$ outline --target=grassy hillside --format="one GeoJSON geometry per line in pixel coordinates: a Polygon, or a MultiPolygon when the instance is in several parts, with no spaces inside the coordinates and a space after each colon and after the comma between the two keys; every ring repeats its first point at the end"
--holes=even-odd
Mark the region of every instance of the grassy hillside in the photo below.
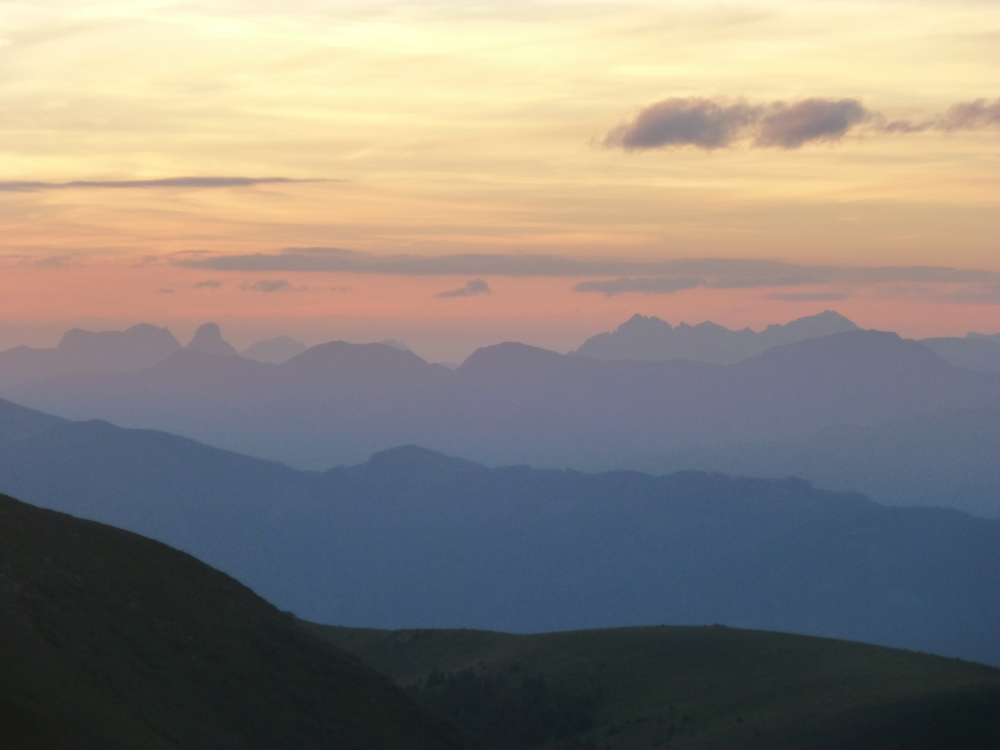
{"type": "Polygon", "coordinates": [[[430,706],[450,716],[494,748],[724,748],[792,749],[817,748],[887,749],[958,748],[965,750],[1000,747],[1000,669],[911,652],[827,639],[720,627],[648,627],[521,635],[469,630],[413,630],[385,631],[309,625],[316,632],[397,681],[430,706]]]}
{"type": "Polygon", "coordinates": [[[0,748],[15,750],[237,750],[415,748],[437,750],[470,746],[451,725],[430,716],[391,682],[340,651],[306,633],[298,623],[231,578],[170,547],[124,531],[33,507],[0,495],[0,748]]]}

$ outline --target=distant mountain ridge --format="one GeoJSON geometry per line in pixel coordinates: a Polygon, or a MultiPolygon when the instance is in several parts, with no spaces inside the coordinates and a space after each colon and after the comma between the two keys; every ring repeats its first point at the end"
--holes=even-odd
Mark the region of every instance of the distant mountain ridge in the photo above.
{"type": "Polygon", "coordinates": [[[1000,372],[1000,334],[994,337],[984,336],[977,336],[970,334],[963,338],[955,337],[945,337],[921,339],[919,343],[932,351],[940,357],[951,364],[973,370],[984,371],[1000,372]]]}
{"type": "Polygon", "coordinates": [[[637,314],[621,325],[613,332],[599,334],[588,339],[574,353],[579,355],[602,359],[649,361],[661,361],[675,359],[687,359],[718,364],[733,364],[760,353],[771,347],[841,332],[861,330],[857,325],[834,311],[828,311],[797,319],[785,324],[772,324],[759,333],[747,328],[736,331],[711,322],[704,322],[692,326],[682,322],[675,327],[655,316],[647,317],[637,314]]]}
{"type": "Polygon", "coordinates": [[[879,502],[894,505],[950,506],[988,518],[1000,518],[1000,407],[940,411],[877,425],[835,426],[802,440],[784,443],[743,443],[658,455],[637,456],[620,464],[620,468],[662,474],[683,470],[715,471],[732,475],[763,477],[797,476],[829,489],[861,492],[879,502]]]}
{"type": "Polygon", "coordinates": [[[274,364],[280,364],[303,352],[307,347],[302,343],[288,336],[284,336],[258,341],[243,350],[240,355],[247,359],[274,364]]]}
{"type": "Polygon", "coordinates": [[[96,332],[74,329],[66,332],[57,346],[52,349],[35,349],[27,347],[17,347],[0,352],[0,387],[86,372],[138,372],[155,364],[182,348],[168,329],[141,323],[123,331],[108,331],[96,332]]]}
{"type": "Polygon", "coordinates": [[[690,472],[660,478],[620,471],[593,475],[515,466],[495,469],[412,446],[383,452],[356,466],[313,473],[216,449],[164,433],[120,429],[103,422],[60,422],[0,444],[0,489],[41,505],[127,528],[173,545],[240,579],[282,608],[318,622],[381,627],[473,627],[524,632],[658,623],[727,625],[823,635],[958,656],[1000,665],[1000,579],[982,572],[1000,568],[1000,523],[940,508],[884,508],[860,496],[817,490],[800,480],[740,479],[690,472]]]}
{"type": "Polygon", "coordinates": [[[1000,403],[1000,374],[965,370],[949,365],[920,344],[883,331],[851,331],[774,347],[732,366],[689,361],[642,362],[571,356],[509,342],[476,351],[456,370],[425,362],[415,354],[381,344],[329,343],[311,348],[278,366],[184,349],[140,373],[84,374],[0,389],[1,394],[19,403],[70,419],[104,418],[122,426],[165,430],[229,449],[309,468],[355,463],[380,450],[409,442],[494,465],[519,463],[584,469],[607,468],[633,456],[741,441],[798,439],[837,424],[873,424],[945,408],[971,408],[1000,403]]]}

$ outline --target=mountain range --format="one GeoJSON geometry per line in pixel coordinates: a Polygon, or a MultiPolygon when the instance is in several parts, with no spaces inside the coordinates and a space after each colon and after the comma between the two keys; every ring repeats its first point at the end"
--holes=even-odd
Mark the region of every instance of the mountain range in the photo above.
{"type": "Polygon", "coordinates": [[[44,380],[82,372],[139,372],[163,360],[182,347],[169,330],[142,323],[124,331],[108,331],[96,332],[74,329],[66,332],[57,347],[50,349],[37,349],[21,346],[0,352],[0,387],[44,380]]]}
{"type": "Polygon", "coordinates": [[[165,430],[217,446],[302,467],[321,468],[362,461],[373,452],[410,443],[494,465],[522,463],[589,470],[612,466],[631,457],[743,441],[779,441],[803,438],[837,424],[876,424],[941,409],[991,406],[1000,400],[1000,373],[976,372],[950,365],[919,344],[882,331],[850,331],[778,346],[731,366],[680,360],[650,362],[599,360],[510,343],[479,349],[455,370],[426,362],[413,353],[380,344],[359,345],[336,342],[313,347],[278,366],[184,349],[139,373],[84,373],[3,388],[0,392],[18,403],[71,419],[105,419],[121,426],[165,430]]]}
{"type": "Polygon", "coordinates": [[[474,627],[522,632],[645,624],[723,624],[859,640],[1000,664],[1000,580],[983,572],[1000,568],[1000,523],[945,509],[883,507],[860,496],[819,490],[800,480],[742,479],[692,472],[657,477],[625,471],[594,474],[513,467],[496,469],[412,447],[383,452],[354,467],[310,473],[216,449],[164,433],[121,429],[102,422],[29,423],[32,413],[6,405],[20,420],[19,437],[0,444],[0,489],[37,504],[130,529],[175,546],[238,578],[281,608],[320,622],[377,627],[474,627]]]}
{"type": "MultiPolygon", "coordinates": [[[[856,324],[834,311],[825,312],[797,319],[783,325],[771,324],[758,333],[750,329],[732,330],[711,322],[689,325],[683,322],[675,327],[654,316],[635,315],[612,332],[601,333],[588,339],[573,353],[599,359],[654,361],[684,359],[721,364],[734,364],[776,346],[843,332],[861,330],[856,324]]],[[[1000,372],[1000,333],[992,336],[970,333],[965,337],[943,337],[920,339],[919,343],[952,365],[975,370],[1000,372]]]]}
{"type": "MultiPolygon", "coordinates": [[[[0,351],[0,387],[36,382],[82,373],[133,373],[147,369],[183,349],[223,356],[234,356],[240,354],[231,344],[223,339],[219,325],[207,322],[199,327],[191,341],[184,348],[168,329],[146,324],[135,325],[123,331],[89,331],[78,328],[66,331],[56,348],[42,349],[20,346],[0,351]]],[[[242,356],[257,361],[280,363],[305,350],[305,345],[287,336],[256,342],[242,352],[242,356]]]]}
{"type": "Polygon", "coordinates": [[[785,325],[771,324],[759,333],[748,328],[732,330],[708,321],[691,326],[683,322],[675,327],[655,316],[648,317],[637,314],[619,326],[616,331],[598,334],[588,339],[574,353],[598,359],[649,361],[662,361],[674,359],[686,359],[719,364],[733,364],[760,353],[771,347],[842,332],[861,330],[857,325],[834,311],[826,311],[819,314],[794,320],[785,325]]]}

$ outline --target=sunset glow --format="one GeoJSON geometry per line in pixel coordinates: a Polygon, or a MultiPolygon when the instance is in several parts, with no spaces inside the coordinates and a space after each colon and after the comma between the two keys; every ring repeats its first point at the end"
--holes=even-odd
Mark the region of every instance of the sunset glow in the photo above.
{"type": "Polygon", "coordinates": [[[781,3],[610,2],[171,1],[46,0],[6,3],[0,10],[2,172],[0,176],[0,345],[52,345],[67,327],[120,328],[142,321],[171,326],[181,338],[212,319],[239,345],[283,332],[308,341],[401,339],[427,358],[458,360],[480,345],[512,338],[564,351],[638,312],[663,318],[754,328],[833,308],[861,325],[921,336],[1000,332],[1000,6],[990,1],[813,0],[781,3]],[[220,256],[288,256],[287,248],[342,248],[368,264],[404,255],[424,260],[471,254],[607,262],[580,270],[481,272],[445,262],[442,271],[272,267],[213,264],[220,256]],[[770,260],[795,266],[792,276],[721,278],[699,269],[685,275],[655,263],[684,259],[770,260]],[[948,276],[897,269],[929,265],[970,272],[948,276]],[[586,282],[659,279],[620,287],[587,288],[586,282]]]}

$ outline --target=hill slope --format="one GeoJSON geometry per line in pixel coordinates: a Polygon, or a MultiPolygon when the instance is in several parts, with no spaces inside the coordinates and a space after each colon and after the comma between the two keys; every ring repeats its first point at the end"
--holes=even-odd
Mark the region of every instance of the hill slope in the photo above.
{"type": "Polygon", "coordinates": [[[423,712],[399,690],[346,655],[311,637],[294,621],[227,576],[167,546],[124,531],[33,507],[0,495],[0,746],[20,750],[181,750],[262,750],[319,748],[467,748],[459,733],[423,712]]]}
{"type": "Polygon", "coordinates": [[[313,630],[397,681],[429,705],[452,717],[494,748],[609,747],[622,750],[663,747],[789,750],[829,748],[863,750],[943,748],[993,749],[1000,738],[1000,671],[979,665],[841,641],[717,627],[654,627],[523,635],[463,630],[382,631],[313,626],[313,630]]]}
{"type": "Polygon", "coordinates": [[[594,474],[512,467],[496,469],[412,447],[377,454],[363,465],[311,473],[206,447],[182,438],[92,422],[65,424],[0,446],[0,489],[38,503],[120,525],[170,543],[235,576],[283,608],[312,620],[383,627],[465,626],[522,632],[638,624],[722,624],[825,635],[918,649],[1000,664],[1000,579],[983,572],[1000,568],[1000,523],[941,509],[881,507],[859,496],[820,491],[801,481],[737,479],[691,472],[662,477],[625,472],[594,474]]]}

